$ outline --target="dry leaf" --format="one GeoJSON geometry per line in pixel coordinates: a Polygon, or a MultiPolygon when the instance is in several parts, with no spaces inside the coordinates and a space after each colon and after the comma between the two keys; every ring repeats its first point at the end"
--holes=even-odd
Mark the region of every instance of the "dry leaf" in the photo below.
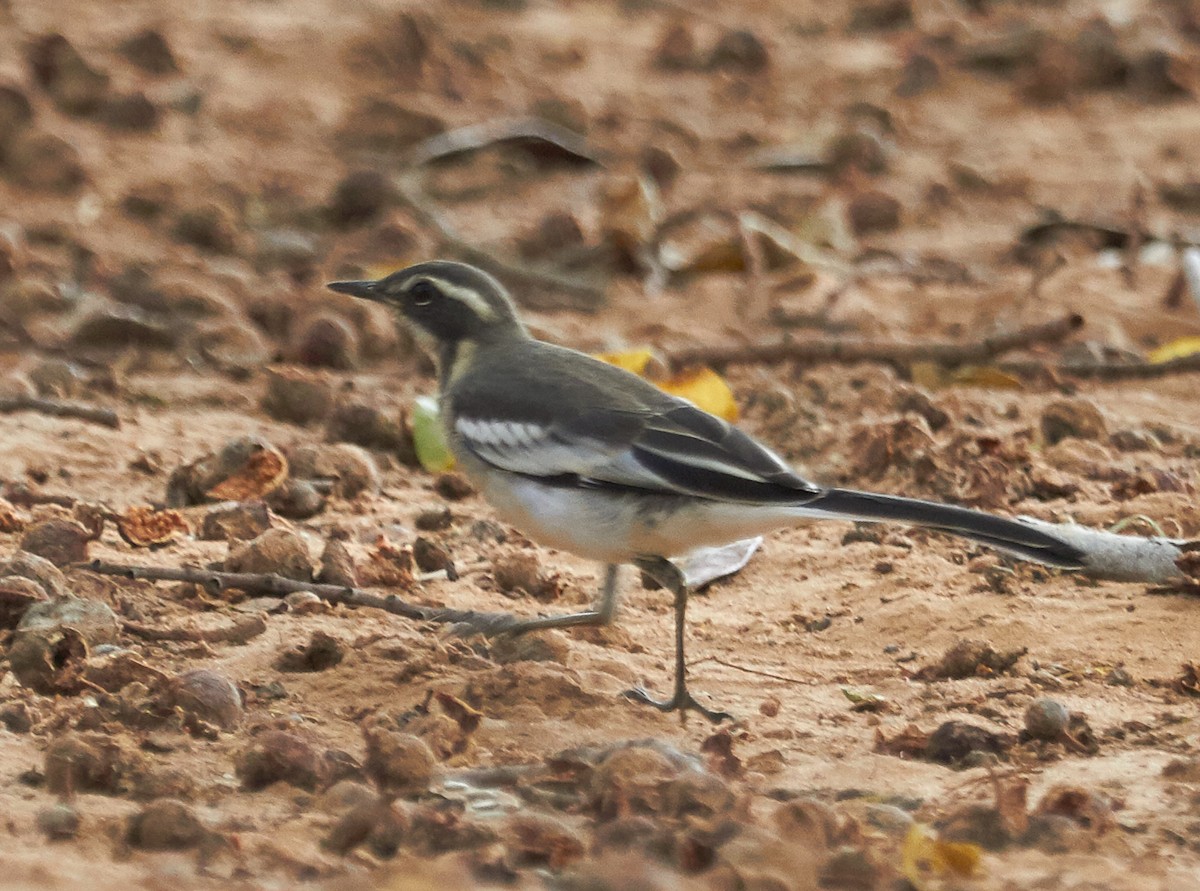
{"type": "Polygon", "coordinates": [[[287,477],[289,471],[287,461],[279,451],[268,447],[251,452],[243,466],[207,491],[205,497],[214,501],[245,501],[259,499],[278,488],[287,477]]]}
{"type": "Polygon", "coordinates": [[[722,377],[707,367],[698,367],[684,371],[665,380],[654,382],[664,391],[686,399],[705,411],[731,422],[737,421],[738,415],[738,408],[730,388],[722,377]]]}
{"type": "Polygon", "coordinates": [[[974,386],[995,389],[1023,389],[1024,385],[1020,379],[994,366],[979,366],[967,365],[956,369],[948,375],[952,384],[966,386],[974,386]]]}
{"type": "Polygon", "coordinates": [[[656,379],[651,374],[655,360],[653,353],[645,348],[626,351],[595,354],[596,358],[648,379],[665,392],[687,399],[699,408],[731,422],[738,419],[738,408],[731,389],[722,377],[706,366],[698,366],[663,379],[656,379]]]}
{"type": "Polygon", "coordinates": [[[1147,357],[1148,361],[1153,364],[1161,364],[1175,359],[1200,353],[1200,336],[1186,336],[1171,341],[1151,351],[1147,357]]]}
{"type": "Polygon", "coordinates": [[[939,839],[925,826],[915,822],[906,836],[901,853],[902,860],[901,871],[912,886],[920,891],[930,888],[929,880],[950,877],[971,878],[980,867],[981,851],[978,845],[962,842],[946,842],[939,839]]]}
{"type": "Polygon", "coordinates": [[[594,357],[640,376],[644,375],[647,368],[653,357],[653,353],[647,349],[625,351],[594,354],[594,357]]]}

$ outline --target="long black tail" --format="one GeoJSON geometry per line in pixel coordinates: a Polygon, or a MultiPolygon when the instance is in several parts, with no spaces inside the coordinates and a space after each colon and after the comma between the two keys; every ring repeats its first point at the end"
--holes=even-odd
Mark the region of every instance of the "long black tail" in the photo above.
{"type": "Polygon", "coordinates": [[[1059,568],[1076,569],[1084,565],[1083,552],[1064,541],[1022,522],[950,505],[895,496],[832,488],[803,506],[808,511],[853,520],[903,523],[931,528],[982,543],[1023,558],[1059,568]]]}

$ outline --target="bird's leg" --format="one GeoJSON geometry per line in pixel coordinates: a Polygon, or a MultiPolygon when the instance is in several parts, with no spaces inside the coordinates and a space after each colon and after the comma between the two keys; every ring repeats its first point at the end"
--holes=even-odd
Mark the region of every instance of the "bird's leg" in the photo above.
{"type": "Polygon", "coordinates": [[[612,621],[616,611],[619,565],[609,563],[605,568],[605,575],[601,591],[592,609],[578,613],[523,619],[507,613],[478,613],[457,623],[457,631],[468,633],[481,633],[488,636],[504,634],[518,635],[534,631],[590,625],[609,625],[612,621]]]}
{"type": "Polygon", "coordinates": [[[710,709],[699,703],[687,690],[685,648],[686,610],[689,592],[681,571],[672,562],[660,557],[643,557],[634,561],[636,566],[674,594],[675,632],[675,676],[673,696],[668,700],[656,700],[640,687],[625,692],[627,698],[648,704],[664,712],[679,710],[682,719],[688,709],[697,711],[714,723],[734,719],[729,713],[710,709]]]}

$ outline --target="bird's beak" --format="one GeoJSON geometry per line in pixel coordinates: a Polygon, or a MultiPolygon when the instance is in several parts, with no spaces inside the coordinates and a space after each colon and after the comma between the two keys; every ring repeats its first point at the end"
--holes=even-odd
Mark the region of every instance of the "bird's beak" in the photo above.
{"type": "Polygon", "coordinates": [[[327,287],[332,291],[360,298],[379,302],[383,299],[375,281],[362,280],[360,281],[339,281],[328,283],[327,287]]]}

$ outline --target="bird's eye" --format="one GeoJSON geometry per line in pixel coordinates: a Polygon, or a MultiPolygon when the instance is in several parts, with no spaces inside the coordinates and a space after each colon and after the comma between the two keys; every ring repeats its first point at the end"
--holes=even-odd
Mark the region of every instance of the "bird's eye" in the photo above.
{"type": "Polygon", "coordinates": [[[409,293],[413,303],[418,306],[426,306],[430,304],[437,298],[438,294],[436,287],[427,281],[418,281],[410,287],[409,293]]]}

